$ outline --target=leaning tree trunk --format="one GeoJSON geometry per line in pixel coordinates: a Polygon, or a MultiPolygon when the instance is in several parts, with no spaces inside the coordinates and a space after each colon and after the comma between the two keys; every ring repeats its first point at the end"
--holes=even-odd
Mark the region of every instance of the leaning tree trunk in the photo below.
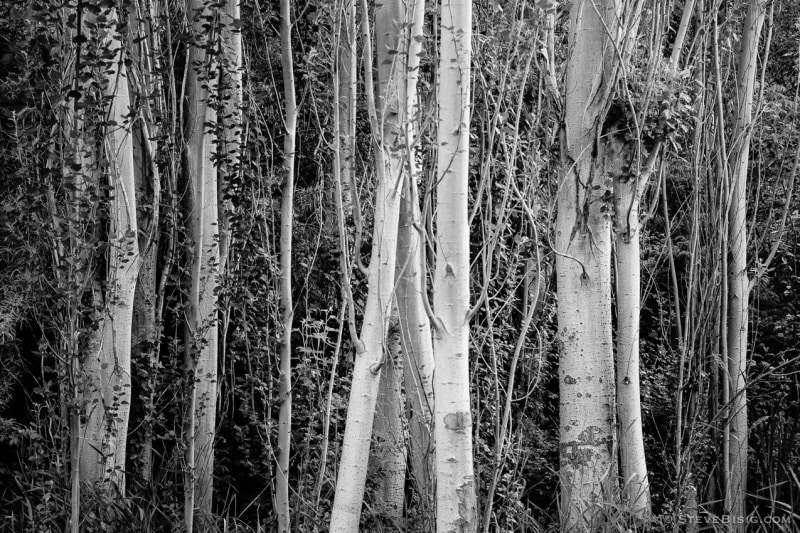
{"type": "MultiPolygon", "coordinates": [[[[364,38],[365,87],[371,122],[377,179],[375,202],[372,252],[367,279],[368,289],[360,338],[355,340],[356,354],[335,496],[330,527],[331,532],[351,533],[358,530],[367,472],[367,462],[363,458],[368,457],[382,364],[385,364],[383,350],[386,339],[388,321],[392,307],[399,210],[402,185],[399,172],[389,165],[392,140],[379,125],[372,86],[372,64],[368,12],[365,0],[362,3],[362,22],[364,38]]],[[[381,108],[394,105],[385,93],[380,95],[381,108]]]]}
{"type": "Polygon", "coordinates": [[[292,246],[294,191],[295,148],[297,113],[295,94],[291,40],[290,0],[280,0],[281,22],[280,36],[285,105],[284,169],[286,173],[281,201],[280,262],[281,269],[280,280],[280,298],[282,329],[283,336],[280,348],[280,369],[279,394],[280,402],[277,445],[276,513],[278,518],[278,532],[287,533],[291,530],[291,522],[289,500],[289,465],[291,438],[292,396],[291,340],[293,316],[292,287],[292,246]]]}
{"type": "Polygon", "coordinates": [[[109,121],[105,135],[105,156],[108,161],[108,185],[113,188],[110,212],[107,264],[103,308],[99,326],[100,342],[83,360],[91,399],[84,426],[81,430],[80,478],[89,482],[110,480],[124,496],[127,433],[130,410],[132,314],[135,288],[141,260],[138,247],[135,181],[130,113],[130,98],[124,53],[115,10],[110,8],[105,13],[112,28],[102,45],[110,51],[111,60],[107,67],[107,93],[110,98],[109,121]]]}
{"type": "Polygon", "coordinates": [[[188,7],[193,19],[193,36],[195,40],[189,48],[185,98],[185,171],[188,188],[186,199],[189,222],[190,250],[190,284],[187,314],[186,365],[188,376],[188,407],[186,435],[185,521],[188,531],[192,532],[196,515],[199,529],[209,528],[212,510],[218,362],[218,339],[216,293],[219,282],[218,211],[218,193],[217,172],[212,157],[217,150],[215,129],[216,111],[210,103],[211,96],[216,89],[217,70],[210,49],[214,42],[213,32],[208,29],[206,21],[213,16],[213,10],[202,0],[191,0],[188,7]]]}
{"type": "Polygon", "coordinates": [[[470,109],[470,72],[472,25],[472,5],[470,0],[444,0],[441,7],[438,112],[436,211],[436,263],[433,286],[435,322],[433,346],[435,361],[433,387],[435,399],[434,414],[437,531],[477,531],[478,523],[472,450],[472,420],[469,387],[469,271],[470,267],[468,205],[470,109]]]}
{"type": "Polygon", "coordinates": [[[556,243],[555,247],[558,291],[560,422],[561,518],[563,531],[595,530],[600,524],[599,506],[611,500],[616,493],[616,472],[615,381],[612,344],[610,271],[611,251],[610,218],[613,207],[612,185],[603,168],[604,142],[598,138],[598,129],[605,116],[615,76],[615,50],[609,35],[615,36],[616,0],[604,0],[596,2],[576,2],[570,11],[570,56],[567,63],[565,120],[561,147],[564,167],[557,198],[556,243]]]}
{"type": "Polygon", "coordinates": [[[737,114],[733,130],[731,187],[730,204],[728,208],[728,305],[727,328],[729,407],[728,432],[729,476],[726,483],[725,506],[731,518],[731,531],[744,531],[748,438],[747,407],[746,387],[747,383],[747,355],[749,280],[747,273],[747,249],[746,204],[750,141],[752,130],[753,97],[757,65],[759,39],[765,19],[766,0],[750,0],[748,7],[737,70],[737,114]]]}

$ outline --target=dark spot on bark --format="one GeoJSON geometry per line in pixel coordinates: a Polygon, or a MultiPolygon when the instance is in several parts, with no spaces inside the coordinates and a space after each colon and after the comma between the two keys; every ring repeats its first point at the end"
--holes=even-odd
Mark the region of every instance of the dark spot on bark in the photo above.
{"type": "Polygon", "coordinates": [[[463,431],[469,427],[471,427],[471,418],[469,412],[456,412],[454,413],[449,413],[444,416],[444,424],[447,429],[455,431],[463,431]]]}
{"type": "Polygon", "coordinates": [[[576,379],[574,378],[570,375],[566,375],[564,379],[564,381],[567,385],[568,384],[572,385],[577,383],[576,379]]]}

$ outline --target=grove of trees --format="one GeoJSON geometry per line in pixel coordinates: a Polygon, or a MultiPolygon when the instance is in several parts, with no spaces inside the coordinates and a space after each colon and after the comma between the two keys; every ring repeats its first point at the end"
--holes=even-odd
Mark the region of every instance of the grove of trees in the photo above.
{"type": "Polygon", "coordinates": [[[361,531],[465,532],[800,531],[800,108],[800,3],[782,0],[0,0],[0,531],[228,532],[361,531]]]}

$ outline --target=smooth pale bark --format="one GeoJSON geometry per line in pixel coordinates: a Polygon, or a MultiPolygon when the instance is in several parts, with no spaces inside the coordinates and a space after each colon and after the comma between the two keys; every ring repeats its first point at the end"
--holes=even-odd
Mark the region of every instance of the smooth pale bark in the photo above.
{"type": "Polygon", "coordinates": [[[127,432],[130,412],[132,318],[135,286],[141,261],[138,247],[135,181],[128,81],[121,38],[117,26],[117,13],[112,8],[105,13],[112,24],[102,42],[114,54],[107,72],[107,94],[111,99],[104,145],[108,166],[108,184],[113,188],[111,201],[104,306],[99,324],[100,340],[99,345],[91,345],[84,362],[90,405],[81,431],[80,454],[80,478],[90,483],[105,480],[113,482],[120,494],[125,494],[125,471],[127,432]]]}
{"type": "MultiPolygon", "coordinates": [[[[391,141],[379,126],[372,87],[372,61],[367,8],[364,0],[362,4],[367,103],[369,107],[376,164],[377,183],[375,197],[373,240],[371,258],[367,277],[368,291],[360,337],[356,342],[356,353],[335,496],[330,527],[331,532],[351,533],[358,530],[367,472],[367,467],[374,415],[382,366],[384,362],[383,350],[393,298],[398,222],[402,184],[399,173],[388,166],[391,141]]],[[[375,16],[382,17],[391,6],[384,4],[383,13],[375,16]]],[[[379,103],[387,102],[387,95],[382,93],[379,103]]]]}
{"type": "Polygon", "coordinates": [[[610,217],[613,207],[612,183],[602,167],[604,143],[598,140],[599,121],[605,116],[606,92],[612,88],[614,76],[614,49],[608,34],[614,35],[616,2],[612,0],[598,1],[578,1],[570,9],[569,45],[571,53],[567,63],[565,120],[561,147],[564,166],[557,198],[558,211],[556,223],[556,261],[558,293],[560,416],[561,526],[564,531],[594,530],[599,526],[601,505],[616,497],[616,473],[615,380],[612,344],[610,267],[611,257],[610,217]]]}
{"type": "Polygon", "coordinates": [[[730,202],[728,209],[728,307],[727,312],[728,384],[730,395],[728,427],[728,445],[729,477],[726,481],[725,506],[731,518],[730,531],[745,531],[745,498],[747,479],[748,425],[747,418],[747,360],[748,306],[750,282],[747,272],[747,234],[746,219],[747,182],[753,107],[753,96],[757,69],[758,45],[766,14],[766,0],[751,0],[748,5],[736,76],[737,85],[736,118],[734,125],[731,162],[732,174],[730,202]]]}
{"type": "Polygon", "coordinates": [[[420,171],[413,149],[419,141],[417,136],[419,113],[417,85],[419,72],[419,60],[422,50],[425,0],[411,0],[406,3],[406,18],[410,25],[410,35],[400,59],[405,61],[403,79],[399,79],[402,105],[399,120],[403,144],[398,155],[403,158],[403,191],[398,233],[396,298],[402,343],[404,380],[408,409],[410,470],[419,500],[423,521],[432,520],[434,498],[432,429],[433,403],[432,377],[433,373],[433,350],[430,323],[422,300],[427,297],[424,250],[421,234],[422,225],[417,187],[420,171]]]}
{"type": "Polygon", "coordinates": [[[284,90],[284,122],[285,126],[283,167],[286,173],[282,193],[281,208],[280,255],[281,276],[280,281],[280,298],[282,330],[283,337],[280,348],[280,371],[279,394],[280,402],[277,444],[277,474],[275,499],[279,533],[288,533],[291,528],[291,521],[289,499],[289,464],[291,441],[292,398],[291,394],[292,372],[291,357],[292,349],[291,340],[293,316],[292,287],[292,243],[294,195],[294,177],[297,109],[295,94],[291,40],[290,0],[281,0],[281,27],[280,31],[282,67],[284,90]]]}
{"type": "Polygon", "coordinates": [[[374,423],[375,443],[372,453],[373,464],[378,470],[378,485],[375,497],[375,510],[387,523],[402,530],[406,527],[403,519],[404,503],[404,494],[406,467],[405,422],[402,388],[403,356],[401,352],[399,326],[393,319],[386,340],[386,360],[381,369],[382,375],[380,382],[374,423]]]}
{"type": "Polygon", "coordinates": [[[640,518],[646,518],[651,512],[649,483],[644,451],[640,395],[639,350],[639,326],[641,303],[640,229],[639,216],[640,197],[646,176],[623,176],[618,163],[621,159],[617,151],[611,150],[612,160],[606,162],[607,167],[615,166],[614,179],[615,219],[616,297],[617,319],[616,359],[617,409],[619,429],[619,451],[623,501],[631,513],[640,518]]]}
{"type": "Polygon", "coordinates": [[[217,172],[211,157],[217,151],[215,129],[208,126],[217,123],[216,111],[209,103],[210,95],[215,91],[217,74],[213,59],[203,46],[213,42],[213,35],[206,25],[209,17],[213,16],[212,9],[200,0],[191,0],[188,11],[193,16],[193,36],[203,42],[189,46],[185,99],[185,140],[184,157],[188,191],[186,197],[190,239],[190,284],[187,313],[186,366],[189,381],[186,438],[185,519],[188,532],[193,530],[196,517],[199,530],[210,527],[213,497],[214,447],[216,416],[218,360],[218,337],[216,292],[219,284],[218,207],[218,189],[217,172]]]}
{"type": "Polygon", "coordinates": [[[436,264],[433,283],[435,323],[433,344],[436,370],[433,381],[434,397],[434,434],[436,450],[436,504],[437,532],[477,531],[478,523],[472,450],[472,420],[469,386],[469,271],[470,265],[468,207],[470,104],[470,72],[472,25],[472,5],[470,0],[444,0],[441,5],[441,38],[439,68],[436,207],[436,264]]]}

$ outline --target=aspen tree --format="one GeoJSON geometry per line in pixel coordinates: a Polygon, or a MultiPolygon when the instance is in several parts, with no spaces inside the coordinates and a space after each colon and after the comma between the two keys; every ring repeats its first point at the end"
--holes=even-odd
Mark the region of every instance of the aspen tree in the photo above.
{"type": "Polygon", "coordinates": [[[398,235],[396,275],[396,298],[402,344],[403,372],[408,409],[408,420],[410,440],[411,471],[420,501],[423,515],[431,510],[433,501],[432,468],[432,444],[431,439],[433,396],[432,384],[433,352],[430,324],[423,303],[427,288],[424,265],[423,246],[420,234],[421,225],[417,184],[420,172],[414,150],[417,143],[418,95],[417,90],[420,56],[422,52],[424,11],[425,3],[421,0],[415,0],[404,3],[402,13],[396,13],[408,26],[409,36],[400,40],[397,57],[386,74],[397,87],[399,103],[397,117],[397,143],[390,157],[398,158],[397,165],[402,175],[403,188],[398,235]]]}
{"type": "Polygon", "coordinates": [[[419,64],[422,47],[425,0],[414,0],[406,3],[411,34],[405,49],[405,83],[401,86],[402,102],[400,122],[402,130],[403,184],[403,192],[398,233],[396,298],[403,351],[403,371],[408,408],[410,469],[420,501],[423,516],[429,515],[433,505],[433,487],[432,410],[434,405],[432,384],[433,364],[433,350],[430,323],[424,308],[423,298],[427,298],[427,282],[422,225],[417,187],[420,171],[414,151],[418,141],[418,128],[419,110],[417,84],[419,75],[419,64]]]}
{"type": "Polygon", "coordinates": [[[398,233],[397,278],[396,297],[400,329],[403,361],[403,374],[408,409],[410,470],[420,502],[423,516],[430,516],[434,504],[432,422],[434,401],[432,384],[433,368],[433,349],[430,322],[424,307],[423,298],[427,298],[427,288],[422,240],[420,235],[421,223],[416,186],[413,182],[418,173],[411,160],[411,171],[406,175],[398,233]]]}
{"type": "Polygon", "coordinates": [[[133,143],[135,164],[137,200],[139,208],[139,243],[142,259],[135,295],[133,315],[133,359],[144,365],[147,373],[142,394],[146,412],[143,424],[143,438],[141,454],[141,477],[145,483],[149,483],[152,476],[154,407],[156,378],[161,330],[164,291],[159,284],[165,282],[171,267],[170,254],[163,265],[161,277],[157,276],[161,227],[161,177],[155,159],[158,148],[157,138],[160,129],[153,119],[153,108],[165,112],[163,96],[156,74],[160,67],[160,50],[155,23],[161,8],[157,0],[135,2],[129,6],[129,26],[132,42],[139,44],[129,47],[132,58],[138,67],[138,76],[134,79],[141,102],[141,112],[134,129],[133,143]]]}
{"type": "Polygon", "coordinates": [[[280,31],[282,70],[284,89],[284,157],[283,164],[286,175],[282,191],[281,207],[280,256],[281,275],[280,282],[280,297],[282,332],[283,336],[280,348],[280,374],[279,391],[280,403],[277,445],[276,513],[278,517],[278,532],[287,533],[291,530],[289,491],[289,464],[291,441],[292,389],[291,341],[293,314],[292,289],[292,238],[294,198],[294,180],[297,108],[295,93],[291,37],[290,0],[281,0],[280,7],[281,20],[280,31]]]}
{"type": "Polygon", "coordinates": [[[753,109],[753,97],[756,77],[759,39],[766,15],[766,0],[749,0],[736,73],[736,116],[734,124],[730,160],[731,174],[730,203],[728,207],[728,260],[727,281],[728,285],[727,330],[729,409],[727,438],[729,476],[726,480],[725,507],[731,518],[731,531],[745,531],[745,496],[747,484],[748,423],[747,418],[747,360],[748,308],[750,281],[747,272],[747,184],[753,109]]]}
{"type": "Polygon", "coordinates": [[[189,46],[187,76],[185,83],[184,168],[188,188],[186,199],[190,238],[190,284],[187,314],[186,363],[188,378],[188,407],[186,431],[185,522],[188,531],[193,531],[196,514],[199,529],[210,527],[213,497],[214,443],[216,420],[218,360],[218,340],[216,291],[219,285],[218,206],[218,178],[212,157],[217,150],[214,125],[217,119],[216,111],[210,101],[217,87],[217,70],[211,50],[216,30],[217,8],[202,0],[190,0],[188,7],[192,20],[193,43],[189,46]]]}
{"type": "Polygon", "coordinates": [[[612,40],[616,35],[618,2],[614,0],[580,0],[570,8],[569,45],[565,90],[566,100],[561,149],[564,166],[558,191],[555,247],[558,293],[558,335],[559,343],[561,512],[562,530],[570,531],[592,530],[598,526],[598,505],[609,501],[616,493],[616,470],[615,383],[611,320],[611,289],[610,285],[612,185],[603,167],[605,144],[598,134],[607,111],[616,76],[617,61],[612,40]]]}
{"type": "Polygon", "coordinates": [[[438,90],[438,143],[436,198],[436,265],[434,274],[433,293],[435,319],[433,344],[436,370],[433,381],[434,397],[434,434],[436,450],[436,505],[437,531],[477,531],[478,523],[472,450],[472,418],[469,390],[469,270],[470,264],[468,210],[470,107],[470,73],[472,26],[472,6],[470,0],[444,0],[441,5],[439,77],[438,90]]]}
{"type": "Polygon", "coordinates": [[[113,188],[110,209],[108,254],[103,307],[98,329],[99,343],[91,343],[88,353],[83,362],[90,402],[80,436],[80,476],[84,481],[93,482],[107,480],[113,482],[119,492],[124,495],[127,434],[130,411],[132,313],[135,287],[141,260],[138,247],[136,201],[129,88],[124,51],[115,8],[101,11],[110,25],[104,29],[99,16],[86,14],[97,32],[102,46],[108,50],[110,57],[105,82],[106,94],[110,101],[108,113],[109,119],[104,141],[104,150],[107,161],[108,183],[113,188]]]}
{"type": "Polygon", "coordinates": [[[405,421],[402,390],[403,364],[400,342],[400,333],[396,318],[392,318],[387,332],[385,362],[382,367],[374,425],[375,444],[370,457],[380,471],[377,490],[375,507],[379,515],[394,526],[403,529],[404,494],[407,456],[405,442],[405,421]]]}
{"type": "Polygon", "coordinates": [[[353,215],[353,205],[358,203],[353,201],[353,196],[358,194],[355,183],[356,112],[357,82],[356,17],[355,0],[337,0],[337,19],[339,23],[339,33],[338,45],[335,50],[337,66],[336,73],[338,88],[338,96],[337,103],[339,120],[337,125],[340,137],[340,148],[339,153],[343,208],[346,215],[353,215]]]}
{"type": "MultiPolygon", "coordinates": [[[[355,361],[335,496],[330,527],[331,532],[352,532],[358,529],[367,472],[365,457],[369,457],[369,451],[381,369],[385,361],[384,349],[393,298],[398,224],[402,183],[399,170],[390,153],[397,142],[397,133],[392,129],[397,120],[386,113],[397,113],[397,92],[390,82],[380,84],[380,96],[378,102],[382,117],[379,123],[372,81],[373,75],[368,9],[364,0],[362,4],[362,31],[364,38],[364,62],[366,95],[372,132],[377,184],[375,198],[372,252],[367,276],[368,290],[360,336],[354,343],[356,347],[355,361]]],[[[376,17],[388,17],[391,12],[397,13],[399,2],[385,2],[377,11],[376,17]]],[[[397,44],[407,38],[407,24],[398,24],[400,35],[392,41],[397,44]]],[[[387,59],[391,53],[389,49],[379,52],[379,59],[387,59]]],[[[379,23],[380,28],[389,28],[392,18],[379,23]]],[[[402,49],[402,45],[394,44],[392,51],[402,49]]]]}

